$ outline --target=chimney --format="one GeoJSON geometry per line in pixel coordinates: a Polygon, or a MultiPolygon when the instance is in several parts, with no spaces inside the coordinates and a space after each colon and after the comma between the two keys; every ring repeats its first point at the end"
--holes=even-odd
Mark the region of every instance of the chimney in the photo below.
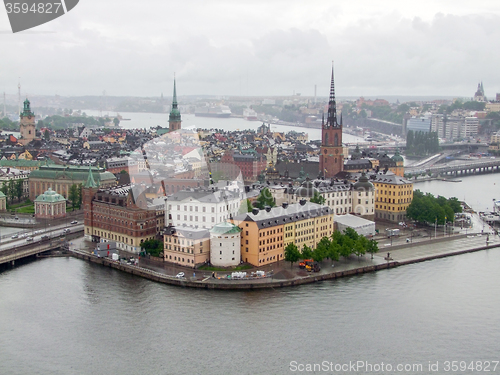
{"type": "Polygon", "coordinates": [[[271,207],[269,206],[265,206],[265,208],[266,212],[270,212],[271,211],[271,207]]]}
{"type": "Polygon", "coordinates": [[[254,215],[258,215],[259,211],[259,209],[258,208],[254,208],[253,207],[252,212],[254,215]]]}
{"type": "Polygon", "coordinates": [[[284,202],[283,204],[282,202],[282,208],[285,209],[288,207],[288,203],[284,202]]]}
{"type": "Polygon", "coordinates": [[[306,204],[306,200],[305,199],[301,199],[299,202],[301,206],[304,206],[306,204]]]}

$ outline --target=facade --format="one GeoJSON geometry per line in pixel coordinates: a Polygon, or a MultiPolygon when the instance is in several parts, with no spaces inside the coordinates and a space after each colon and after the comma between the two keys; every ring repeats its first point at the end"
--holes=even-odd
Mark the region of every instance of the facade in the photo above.
{"type": "Polygon", "coordinates": [[[406,210],[413,198],[413,183],[391,172],[384,173],[380,172],[370,176],[370,180],[374,185],[376,190],[375,207],[375,219],[396,222],[401,222],[406,220],[406,210]]]}
{"type": "Polygon", "coordinates": [[[241,173],[245,182],[251,183],[257,181],[258,175],[266,169],[267,162],[264,156],[255,152],[255,153],[238,153],[231,150],[225,152],[221,159],[221,163],[219,167],[225,175],[232,176],[237,175],[241,173]]]}
{"type": "Polygon", "coordinates": [[[462,137],[462,133],[464,120],[463,117],[457,116],[449,116],[446,118],[445,125],[445,138],[448,140],[454,140],[462,137]]]}
{"type": "Polygon", "coordinates": [[[210,262],[212,266],[226,267],[237,266],[241,261],[241,234],[240,236],[241,229],[237,226],[228,222],[223,222],[216,225],[210,229],[210,262]]]}
{"type": "Polygon", "coordinates": [[[429,133],[431,130],[431,118],[426,117],[422,117],[418,118],[414,117],[407,120],[407,131],[413,130],[415,132],[420,131],[425,133],[429,133]]]}
{"type": "Polygon", "coordinates": [[[463,128],[463,132],[462,133],[464,137],[473,137],[477,135],[478,134],[479,122],[478,118],[474,117],[465,117],[463,128]]]}
{"type": "Polygon", "coordinates": [[[314,248],[323,237],[331,235],[334,229],[333,211],[328,207],[303,200],[299,203],[289,205],[285,203],[281,206],[261,210],[255,209],[251,212],[245,213],[237,216],[231,221],[241,229],[241,260],[256,266],[261,266],[273,263],[284,259],[284,249],[290,243],[295,243],[299,249],[306,245],[314,248]]]}
{"type": "Polygon", "coordinates": [[[0,190],[4,185],[8,185],[12,180],[17,184],[21,179],[22,183],[22,197],[27,197],[29,193],[29,189],[28,178],[30,174],[29,171],[14,169],[16,168],[6,168],[0,168],[0,190]]]}
{"type": "MultiPolygon", "coordinates": [[[[68,198],[68,194],[72,185],[82,184],[86,182],[89,176],[89,168],[82,166],[45,165],[43,165],[37,170],[32,171],[29,177],[29,191],[30,199],[34,200],[39,195],[46,191],[49,187],[56,192],[66,198],[68,198]]],[[[116,185],[116,177],[111,173],[97,167],[91,167],[90,169],[97,184],[102,188],[116,185]]]]}
{"type": "Polygon", "coordinates": [[[4,193],[0,191],[0,211],[6,211],[6,197],[4,193]]]}
{"type": "Polygon", "coordinates": [[[37,197],[34,202],[35,216],[36,218],[53,219],[64,217],[66,216],[66,200],[62,195],[58,194],[50,188],[45,192],[37,197]]]}
{"type": "Polygon", "coordinates": [[[171,132],[182,129],[181,128],[181,115],[178,106],[176,94],[176,86],[175,77],[174,79],[173,99],[171,111],[169,115],[169,132],[171,132]]]}
{"type": "Polygon", "coordinates": [[[201,265],[208,263],[210,255],[210,235],[208,229],[189,227],[173,227],[171,226],[164,229],[164,261],[188,267],[195,268],[201,265]]]}
{"type": "Polygon", "coordinates": [[[30,108],[30,103],[27,98],[24,102],[23,112],[20,113],[20,138],[18,142],[24,145],[26,145],[35,139],[36,134],[35,115],[30,108]]]}
{"type": "Polygon", "coordinates": [[[444,123],[445,118],[443,114],[433,114],[431,117],[431,131],[433,132],[437,132],[439,138],[445,138],[445,125],[444,127],[445,121],[444,123]]]}
{"type": "Polygon", "coordinates": [[[330,97],[328,107],[328,115],[326,125],[323,118],[322,125],[322,140],[320,150],[320,174],[326,178],[330,178],[333,177],[343,170],[344,163],[344,159],[342,143],[342,116],[339,124],[337,120],[333,69],[332,69],[331,86],[330,97]]]}
{"type": "Polygon", "coordinates": [[[94,179],[92,170],[90,168],[87,181],[82,190],[84,214],[84,232],[85,238],[94,242],[116,242],[119,249],[125,250],[130,252],[139,253],[141,248],[141,243],[147,240],[156,238],[156,211],[148,206],[145,194],[141,194],[139,188],[135,189],[130,185],[100,188],[94,179]]]}
{"type": "Polygon", "coordinates": [[[129,174],[128,157],[119,157],[121,158],[115,157],[117,158],[110,158],[106,160],[106,170],[111,173],[116,174],[117,174],[124,170],[129,174]]]}
{"type": "Polygon", "coordinates": [[[189,226],[210,229],[215,225],[231,218],[237,215],[239,211],[241,203],[244,198],[244,194],[239,190],[234,190],[214,188],[199,188],[180,191],[168,197],[165,201],[165,222],[166,226],[174,226],[178,228],[185,226],[189,226]]]}

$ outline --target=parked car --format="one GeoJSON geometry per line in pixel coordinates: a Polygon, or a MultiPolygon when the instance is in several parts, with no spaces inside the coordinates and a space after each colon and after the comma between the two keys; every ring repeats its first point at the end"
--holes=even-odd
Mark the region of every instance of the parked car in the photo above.
{"type": "Polygon", "coordinates": [[[78,224],[78,221],[74,220],[70,222],[72,223],[70,224],[74,224],[72,225],[77,224],[78,224]]]}
{"type": "Polygon", "coordinates": [[[63,233],[70,233],[70,229],[69,228],[65,228],[64,230],[63,228],[63,233]]]}
{"type": "Polygon", "coordinates": [[[185,275],[184,272],[179,272],[176,276],[176,278],[184,278],[185,275]]]}

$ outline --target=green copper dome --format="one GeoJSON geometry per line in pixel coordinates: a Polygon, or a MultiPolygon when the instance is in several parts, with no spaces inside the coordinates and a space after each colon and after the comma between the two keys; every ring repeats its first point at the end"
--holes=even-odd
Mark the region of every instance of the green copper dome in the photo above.
{"type": "Polygon", "coordinates": [[[236,234],[240,232],[241,230],[239,227],[231,223],[227,222],[223,222],[218,224],[217,224],[210,229],[210,233],[217,234],[236,234]]]}
{"type": "Polygon", "coordinates": [[[393,157],[392,156],[392,160],[396,162],[400,161],[404,161],[403,157],[400,155],[399,150],[400,149],[397,149],[393,157]]]}

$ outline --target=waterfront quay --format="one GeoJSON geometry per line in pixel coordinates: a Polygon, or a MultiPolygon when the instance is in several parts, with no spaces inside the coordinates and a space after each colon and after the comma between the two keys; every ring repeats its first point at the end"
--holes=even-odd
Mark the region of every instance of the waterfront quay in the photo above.
{"type": "MultiPolygon", "coordinates": [[[[495,235],[463,234],[431,239],[426,238],[416,239],[411,243],[382,247],[379,253],[374,255],[373,259],[368,255],[360,257],[353,256],[333,263],[329,260],[321,262],[321,270],[315,273],[306,271],[298,267],[298,262],[291,266],[289,262],[279,262],[260,269],[266,271],[267,277],[238,280],[227,278],[231,271],[217,273],[215,278],[210,271],[187,269],[165,263],[141,259],[137,266],[118,261],[114,261],[108,258],[101,258],[81,249],[81,245],[70,246],[70,252],[74,257],[159,282],[178,286],[209,289],[232,290],[245,290],[288,287],[361,274],[429,260],[489,249],[497,250],[500,245],[500,238],[495,235]],[[181,271],[185,272],[185,277],[177,278],[176,273],[181,271]]],[[[246,270],[248,274],[254,270],[246,270]]]]}

